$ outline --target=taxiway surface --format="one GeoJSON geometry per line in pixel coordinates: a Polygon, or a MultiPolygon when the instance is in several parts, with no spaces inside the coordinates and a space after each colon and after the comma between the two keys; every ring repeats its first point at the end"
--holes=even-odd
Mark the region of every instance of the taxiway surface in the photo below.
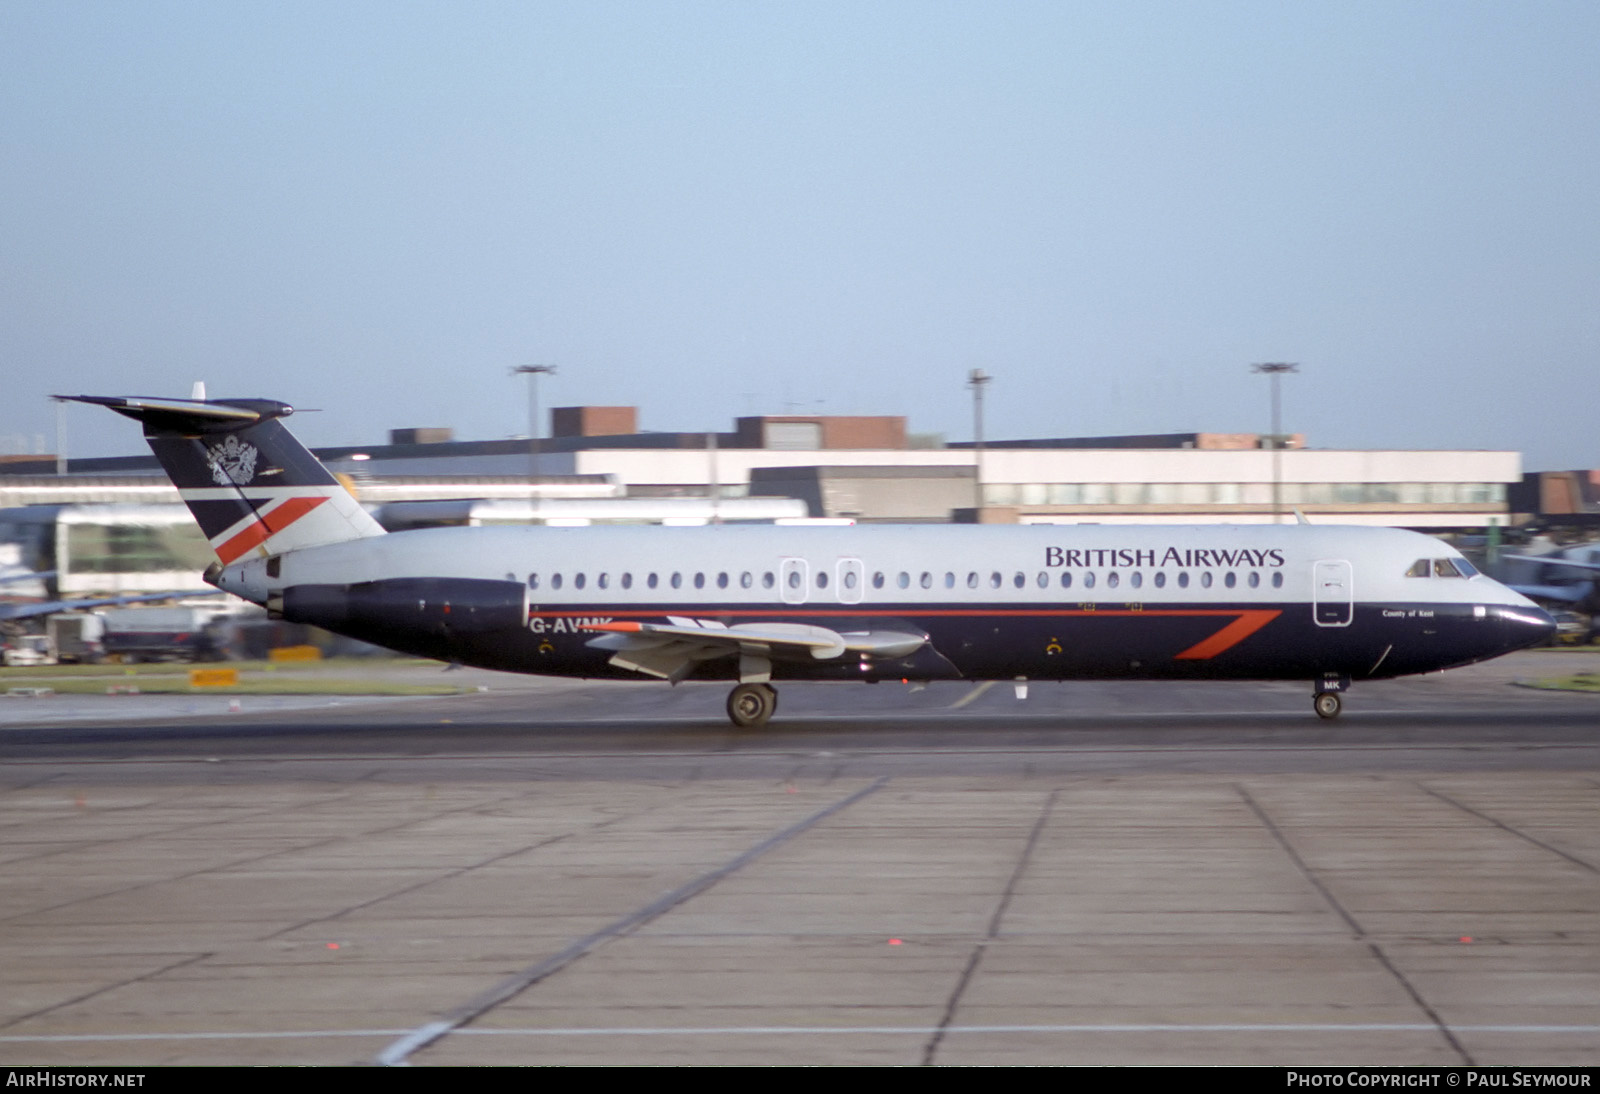
{"type": "Polygon", "coordinates": [[[1600,696],[1523,690],[1512,678],[1600,668],[1600,655],[1530,653],[1450,674],[1358,687],[1339,723],[1318,722],[1304,687],[1284,685],[1033,685],[1025,703],[1009,687],[786,687],[775,725],[756,734],[721,723],[721,688],[606,685],[480,677],[489,692],[456,698],[286,706],[246,700],[241,712],[113,698],[5,700],[0,715],[0,1063],[1008,1063],[1559,1064],[1600,1062],[1600,696]]]}

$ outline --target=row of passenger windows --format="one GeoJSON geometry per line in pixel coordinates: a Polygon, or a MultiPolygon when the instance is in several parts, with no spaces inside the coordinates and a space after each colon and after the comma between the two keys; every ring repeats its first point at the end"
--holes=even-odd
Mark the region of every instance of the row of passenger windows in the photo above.
{"type": "MultiPolygon", "coordinates": [[[[737,584],[741,589],[753,589],[758,578],[747,570],[735,576],[723,571],[712,576],[697,571],[686,582],[696,589],[705,589],[709,583],[722,590],[737,584]]],[[[1142,588],[1147,580],[1143,571],[1106,571],[1102,579],[1106,588],[1119,588],[1125,581],[1130,588],[1142,588]]],[[[902,570],[892,580],[897,589],[910,589],[914,583],[923,590],[935,588],[936,574],[925,571],[917,575],[902,570]]],[[[966,589],[1002,589],[1008,579],[996,570],[983,577],[976,571],[965,575],[966,589]]],[[[1081,588],[1094,588],[1100,580],[1095,571],[1086,571],[1077,580],[1072,571],[1062,571],[1057,580],[1061,589],[1073,588],[1076,579],[1081,588]]],[[[858,588],[858,572],[846,569],[839,579],[842,586],[850,591],[858,588]]],[[[785,585],[798,591],[804,580],[799,568],[785,573],[785,585]]],[[[600,589],[612,588],[612,575],[603,571],[593,576],[593,586],[600,589]]],[[[1220,583],[1227,588],[1236,588],[1241,579],[1238,571],[1224,571],[1220,583]]],[[[1263,579],[1260,571],[1250,570],[1242,576],[1245,586],[1259,588],[1263,579]]],[[[1154,588],[1165,588],[1170,581],[1166,571],[1156,570],[1149,579],[1154,588]]],[[[560,590],[569,579],[559,572],[547,576],[549,590],[560,590]]],[[[777,576],[770,570],[759,575],[761,588],[771,590],[777,586],[777,576]]],[[[585,572],[570,575],[570,586],[575,589],[586,589],[590,579],[585,572]]],[[[1029,575],[1019,571],[1011,575],[1010,584],[1019,590],[1030,585],[1029,575]]],[[[813,579],[817,589],[829,588],[831,577],[827,570],[817,570],[813,579]]],[[[672,589],[684,588],[686,576],[676,571],[666,578],[665,584],[672,589]]],[[[1194,580],[1202,588],[1212,588],[1215,579],[1212,571],[1201,571],[1194,580]]],[[[1039,571],[1032,581],[1038,588],[1049,588],[1053,582],[1049,571],[1039,571]]],[[[883,590],[891,579],[883,571],[872,573],[871,587],[883,590]]],[[[634,574],[626,572],[616,576],[616,585],[625,590],[634,588],[634,574]]],[[[1178,588],[1189,588],[1192,580],[1189,571],[1179,571],[1172,582],[1178,588]]],[[[654,571],[644,576],[643,586],[655,590],[664,582],[654,571]]],[[[958,575],[946,571],[942,576],[943,589],[958,588],[958,575]]],[[[1281,588],[1284,580],[1281,570],[1270,574],[1270,587],[1281,588]]],[[[541,589],[541,575],[533,572],[527,579],[530,590],[541,589]]]]}

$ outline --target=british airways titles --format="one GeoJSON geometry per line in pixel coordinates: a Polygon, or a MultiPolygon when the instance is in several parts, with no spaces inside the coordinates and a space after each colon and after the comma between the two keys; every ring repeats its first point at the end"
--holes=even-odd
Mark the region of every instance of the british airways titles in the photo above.
{"type": "Polygon", "coordinates": [[[1157,562],[1157,549],[1099,548],[1069,548],[1050,546],[1045,549],[1045,567],[1050,568],[1068,567],[1085,568],[1108,567],[1136,568],[1141,567],[1223,567],[1246,566],[1265,568],[1283,567],[1285,560],[1281,549],[1183,549],[1168,547],[1157,562]]]}

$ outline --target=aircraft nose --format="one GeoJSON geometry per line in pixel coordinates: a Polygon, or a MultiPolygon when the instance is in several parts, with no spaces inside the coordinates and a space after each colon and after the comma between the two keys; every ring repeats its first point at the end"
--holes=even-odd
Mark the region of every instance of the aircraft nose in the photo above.
{"type": "Polygon", "coordinates": [[[1525,607],[1501,608],[1498,612],[1501,629],[1505,639],[1506,651],[1521,649],[1546,643],[1554,636],[1557,626],[1555,621],[1546,611],[1536,606],[1530,605],[1525,607]]]}

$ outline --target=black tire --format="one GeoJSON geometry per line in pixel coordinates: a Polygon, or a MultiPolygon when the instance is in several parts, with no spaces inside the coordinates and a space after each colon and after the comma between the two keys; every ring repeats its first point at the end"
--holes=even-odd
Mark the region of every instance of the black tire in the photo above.
{"type": "Polygon", "coordinates": [[[769,686],[762,684],[741,684],[732,689],[727,700],[727,713],[733,724],[740,728],[759,728],[769,721],[776,707],[776,691],[769,686]]]}
{"type": "Polygon", "coordinates": [[[1315,695],[1313,702],[1315,712],[1321,719],[1330,720],[1338,717],[1342,708],[1342,701],[1336,692],[1323,692],[1315,695]]]}

